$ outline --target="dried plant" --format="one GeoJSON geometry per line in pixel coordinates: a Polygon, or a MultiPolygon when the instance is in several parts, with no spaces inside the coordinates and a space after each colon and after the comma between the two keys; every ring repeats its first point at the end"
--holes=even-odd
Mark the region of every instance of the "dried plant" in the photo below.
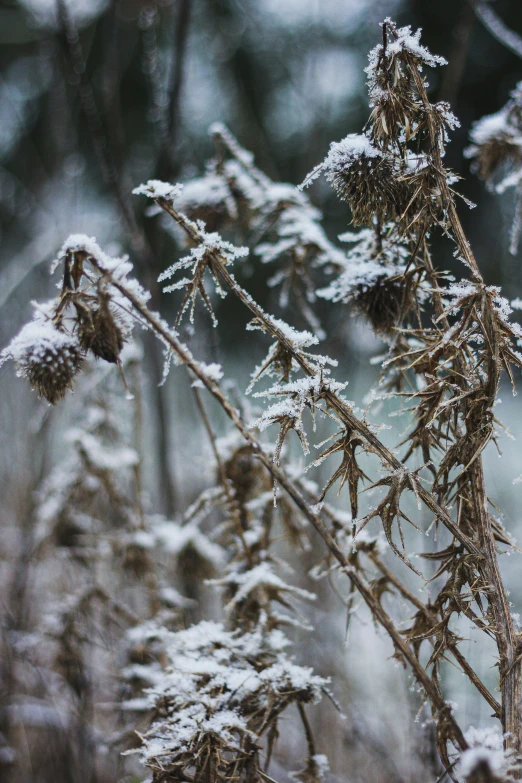
{"type": "Polygon", "coordinates": [[[522,153],[522,84],[518,83],[507,104],[495,114],[484,117],[475,124],[470,134],[472,143],[466,151],[467,156],[474,160],[476,169],[482,179],[486,180],[489,187],[500,194],[511,188],[515,188],[515,212],[511,232],[510,251],[513,255],[517,254],[520,233],[522,226],[522,195],[521,191],[522,153]]]}
{"type": "MultiPolygon", "coordinates": [[[[135,549],[125,557],[137,573],[154,571],[154,560],[136,553],[147,541],[160,540],[172,554],[189,553],[192,572],[222,590],[227,624],[204,621],[182,630],[170,626],[157,606],[126,632],[128,707],[152,712],[139,753],[156,781],[271,781],[269,766],[282,712],[297,704],[308,750],[305,767],[296,778],[311,783],[325,775],[326,761],[317,751],[305,709],[325,692],[327,682],[283,652],[288,642],[282,628],[300,621],[279,609],[311,594],[281,578],[273,546],[275,527],[281,525],[299,542],[314,528],[325,545],[312,571],[317,578],[335,573],[348,581],[349,603],[357,594],[392,641],[396,659],[412,670],[423,704],[428,704],[443,776],[469,781],[507,781],[520,776],[522,671],[520,637],[499,568],[500,547],[511,547],[510,535],[491,511],[482,462],[484,449],[497,440],[500,426],[494,411],[503,372],[514,385],[513,368],[522,367],[522,328],[510,319],[511,307],[496,287],[486,285],[459,219],[454,185],[458,179],[443,163],[449,133],[458,123],[445,103],[430,103],[422,69],[445,64],[420,44],[420,34],[386,20],[382,26],[382,43],[371,52],[367,70],[371,113],[364,131],[332,144],[326,157],[304,181],[306,186],[323,174],[349,208],[359,232],[340,236],[352,246],[346,254],[329,242],[319,224],[319,214],[303,193],[269,180],[223,126],[212,127],[217,152],[205,176],[185,187],[152,180],[134,191],[152,198],[187,254],[160,275],[168,293],[183,291],[174,328],[148,307],[148,295],[130,275],[129,260],[110,257],[89,237],[71,236],[56,259],[64,279],[59,297],[38,310],[33,322],[4,350],[39,393],[55,404],[76,379],[85,353],[121,365],[121,351],[134,323],[150,330],[166,347],[166,377],[172,358],[187,368],[216,463],[216,487],[207,487],[180,522],[134,523],[127,508],[135,549]],[[379,430],[344,397],[345,381],[335,380],[336,360],[314,352],[321,330],[312,306],[316,297],[346,306],[365,318],[388,346],[374,400],[397,399],[410,418],[401,460],[383,441],[379,430]],[[235,296],[253,317],[246,329],[259,331],[272,341],[265,360],[253,371],[249,391],[270,379],[254,396],[267,402],[257,419],[243,414],[226,394],[221,366],[199,362],[176,330],[187,307],[193,322],[199,297],[217,325],[213,296],[235,296]],[[272,283],[281,286],[283,306],[292,294],[310,330],[301,331],[264,311],[230,272],[249,252],[217,233],[226,230],[248,242],[262,261],[280,265],[272,283]],[[407,552],[407,527],[437,531],[436,549],[422,555],[438,565],[431,578],[437,593],[424,602],[383,559],[381,542],[364,528],[377,518],[397,563],[428,583],[407,552]],[[442,683],[441,666],[451,658],[489,705],[498,724],[486,733],[460,726],[442,683]],[[457,622],[462,615],[496,643],[500,700],[483,684],[462,652],[457,622]],[[316,419],[329,431],[309,469],[328,465],[329,477],[323,490],[298,473],[285,454],[292,430],[307,456],[316,419]],[[445,237],[468,276],[457,281],[434,265],[428,239],[438,231],[445,237]],[[218,441],[198,390],[203,386],[229,418],[238,439],[218,441]],[[386,592],[397,593],[410,609],[409,627],[401,627],[384,605],[386,592]],[[333,485],[348,493],[349,516],[324,501],[333,485]],[[199,524],[211,514],[219,515],[209,540],[202,536],[199,524]],[[363,511],[363,487],[375,490],[380,500],[363,511]],[[275,426],[278,433],[271,444],[263,433],[275,426]],[[202,566],[205,560],[217,565],[217,574],[202,566]]],[[[475,132],[475,149],[486,177],[506,160],[516,163],[516,95],[505,114],[501,140],[475,132]]],[[[74,623],[66,622],[60,635],[72,687],[78,688],[79,642],[74,623]]],[[[111,497],[116,497],[102,465],[90,468],[111,497]]],[[[116,607],[104,592],[102,604],[116,607]]]]}

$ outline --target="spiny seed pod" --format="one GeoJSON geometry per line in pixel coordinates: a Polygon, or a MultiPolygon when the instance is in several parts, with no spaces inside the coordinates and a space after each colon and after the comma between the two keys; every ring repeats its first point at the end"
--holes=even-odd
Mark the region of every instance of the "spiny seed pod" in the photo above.
{"type": "Polygon", "coordinates": [[[423,119],[417,104],[406,96],[402,96],[390,92],[389,97],[381,99],[372,112],[369,123],[372,127],[372,135],[374,140],[385,146],[397,140],[403,130],[407,142],[414,135],[416,126],[423,119]]]}
{"type": "Polygon", "coordinates": [[[466,156],[477,159],[479,175],[486,181],[503,169],[508,173],[511,166],[516,166],[522,164],[522,145],[520,141],[522,130],[522,90],[518,88],[512,94],[511,101],[497,113],[486,116],[474,124],[470,136],[472,144],[465,152],[466,156]]]}
{"type": "Polygon", "coordinates": [[[262,474],[259,469],[259,462],[254,459],[254,455],[251,446],[246,445],[238,447],[225,464],[225,472],[228,480],[232,482],[237,501],[241,504],[250,499],[259,479],[262,474]]]}
{"type": "Polygon", "coordinates": [[[403,311],[407,311],[411,302],[411,294],[408,283],[405,277],[401,275],[390,276],[383,270],[382,275],[376,277],[371,284],[361,283],[355,286],[352,291],[350,299],[355,309],[370,322],[373,328],[377,333],[386,335],[392,333],[394,328],[398,323],[403,311]]]}
{"type": "Polygon", "coordinates": [[[77,305],[78,336],[80,344],[85,351],[91,351],[97,358],[101,358],[110,363],[117,363],[124,344],[122,332],[115,319],[109,307],[107,294],[100,294],[97,305],[92,310],[84,305],[77,305]]]}
{"type": "Polygon", "coordinates": [[[522,162],[522,149],[519,144],[513,142],[509,135],[503,133],[499,135],[488,139],[482,144],[477,147],[477,155],[479,174],[482,179],[489,180],[499,169],[505,165],[520,165],[522,162]]]}
{"type": "Polygon", "coordinates": [[[53,405],[65,396],[67,390],[72,388],[73,382],[83,365],[84,355],[76,337],[66,333],[54,326],[52,322],[41,319],[36,319],[25,326],[4,352],[4,358],[11,358],[16,362],[18,375],[27,378],[40,397],[44,397],[53,405]]]}
{"type": "Polygon", "coordinates": [[[178,209],[188,216],[192,221],[201,220],[205,223],[207,232],[222,231],[232,221],[237,221],[238,215],[235,200],[226,179],[220,175],[209,172],[204,178],[195,179],[185,185],[178,200],[178,209]]]}
{"type": "Polygon", "coordinates": [[[392,163],[382,152],[372,145],[369,139],[363,135],[351,134],[340,142],[332,144],[328,155],[322,165],[327,180],[331,182],[338,195],[350,205],[354,225],[371,225],[374,214],[383,223],[395,214],[398,201],[398,186],[394,176],[392,163]]]}
{"type": "Polygon", "coordinates": [[[379,69],[375,74],[371,86],[370,98],[373,109],[367,125],[372,127],[372,138],[382,146],[386,146],[389,142],[397,140],[403,130],[407,142],[414,133],[415,126],[422,122],[423,114],[423,106],[415,91],[413,81],[410,73],[402,67],[397,59],[390,69],[379,69]]]}

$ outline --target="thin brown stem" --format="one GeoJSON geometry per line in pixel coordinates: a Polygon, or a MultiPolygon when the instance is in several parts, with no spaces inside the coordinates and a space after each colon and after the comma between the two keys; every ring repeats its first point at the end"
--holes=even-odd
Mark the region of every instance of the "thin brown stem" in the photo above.
{"type": "MultiPolygon", "coordinates": [[[[313,511],[295,484],[264,450],[242,419],[235,407],[229,402],[217,381],[207,375],[186,346],[182,344],[157,315],[153,313],[124,285],[109,275],[110,282],[132,305],[143,321],[151,327],[154,332],[176,355],[181,362],[198,378],[217,401],[245,440],[251,447],[254,454],[293,501],[296,506],[317,531],[369,608],[376,621],[384,628],[390,637],[398,655],[410,665],[415,677],[424,690],[431,703],[439,721],[442,721],[449,732],[451,739],[460,750],[468,749],[468,744],[448,705],[438,689],[394,625],[393,621],[374,596],[370,588],[352,566],[320,515],[313,511]]],[[[91,262],[104,274],[108,275],[93,257],[91,262]]]]}
{"type": "MultiPolygon", "coordinates": [[[[421,601],[410,591],[403,584],[384,563],[378,555],[372,552],[368,555],[381,572],[403,597],[425,615],[425,616],[434,627],[439,624],[439,620],[429,609],[425,604],[421,601]]],[[[464,672],[472,683],[492,708],[497,718],[501,718],[502,707],[482,682],[460,651],[456,642],[449,638],[446,641],[447,646],[464,672]]]]}
{"type": "MultiPolygon", "coordinates": [[[[308,376],[314,376],[315,372],[306,358],[296,351],[292,343],[270,318],[238,283],[228,271],[223,260],[216,251],[211,251],[220,275],[227,286],[244,304],[264,326],[269,333],[280,342],[308,376]]],[[[350,407],[333,392],[326,390],[324,396],[326,403],[346,426],[360,434],[375,453],[379,456],[383,463],[394,471],[408,472],[408,468],[400,462],[369,428],[366,424],[357,418],[350,407]]],[[[442,522],[455,537],[471,553],[481,557],[481,551],[453,521],[447,511],[440,506],[432,495],[417,481],[417,491],[420,498],[425,504],[442,522]]],[[[161,198],[156,201],[185,231],[195,244],[199,244],[200,240],[196,227],[174,209],[171,202],[161,198]]]]}
{"type": "Polygon", "coordinates": [[[229,510],[235,524],[236,531],[241,542],[247,560],[251,567],[253,564],[252,553],[245,540],[244,533],[241,524],[240,516],[235,497],[226,474],[226,470],[218,450],[216,442],[216,437],[203,403],[200,392],[197,388],[193,387],[193,391],[196,403],[211,444],[211,446],[218,470],[219,476],[228,504],[229,510]]]}
{"type": "MultiPolygon", "coordinates": [[[[469,466],[469,479],[474,518],[484,559],[478,566],[489,586],[488,599],[493,614],[497,644],[500,658],[500,675],[502,694],[502,722],[504,732],[507,736],[507,745],[520,752],[522,745],[522,728],[520,718],[520,709],[522,690],[522,663],[518,661],[520,642],[514,628],[508,601],[498,564],[495,538],[488,509],[488,502],[481,456],[469,466]]],[[[483,279],[459,218],[443,167],[438,135],[433,118],[433,110],[429,102],[423,77],[413,63],[411,70],[416,87],[426,112],[434,170],[447,212],[448,220],[460,254],[469,267],[476,282],[483,286],[483,279]]],[[[477,373],[476,381],[482,384],[490,410],[497,395],[500,377],[501,363],[499,354],[498,335],[491,318],[490,306],[484,297],[484,327],[489,343],[487,363],[487,378],[483,383],[477,373]]],[[[468,399],[464,398],[461,404],[469,442],[474,441],[476,424],[468,399]]],[[[435,308],[440,307],[440,293],[435,288],[435,308]]]]}

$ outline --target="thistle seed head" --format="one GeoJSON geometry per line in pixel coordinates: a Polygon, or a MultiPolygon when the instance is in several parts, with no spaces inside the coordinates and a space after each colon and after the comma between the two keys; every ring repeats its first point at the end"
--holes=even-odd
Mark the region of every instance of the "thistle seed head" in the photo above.
{"type": "Polygon", "coordinates": [[[117,363],[124,344],[122,331],[110,309],[108,295],[100,293],[96,306],[92,309],[84,305],[77,306],[78,339],[84,351],[90,351],[97,357],[111,363],[117,363]]]}
{"type": "Polygon", "coordinates": [[[241,504],[249,500],[252,496],[255,490],[258,485],[261,473],[259,467],[259,462],[255,459],[251,446],[245,445],[236,449],[225,465],[225,472],[228,480],[232,483],[237,500],[241,504]]]}
{"type": "Polygon", "coordinates": [[[479,176],[487,181],[499,173],[503,176],[510,173],[511,169],[521,165],[522,161],[522,145],[521,141],[522,125],[522,88],[520,84],[511,95],[511,99],[501,110],[494,114],[486,116],[474,124],[470,136],[472,144],[465,152],[466,156],[476,159],[479,176]]]}
{"type": "Polygon", "coordinates": [[[477,158],[479,175],[483,180],[488,180],[502,168],[514,165],[520,165],[522,162],[522,148],[511,140],[510,136],[506,134],[501,134],[486,140],[487,141],[477,147],[477,158]]]}
{"type": "Polygon", "coordinates": [[[385,147],[398,139],[403,131],[407,141],[414,135],[416,127],[423,121],[423,108],[415,91],[411,74],[396,61],[391,69],[378,70],[373,84],[371,96],[373,110],[367,125],[372,126],[372,139],[381,147],[385,147]]]}
{"type": "Polygon", "coordinates": [[[238,216],[235,200],[226,178],[220,175],[209,172],[204,178],[193,180],[185,185],[177,201],[179,210],[183,212],[193,221],[201,220],[205,223],[207,232],[223,231],[232,221],[237,220],[238,216]]]}
{"type": "Polygon", "coordinates": [[[351,134],[340,142],[331,145],[330,151],[323,164],[326,176],[341,199],[346,201],[350,206],[354,225],[371,225],[374,214],[383,223],[395,214],[398,201],[398,186],[394,176],[392,162],[363,135],[351,134]]]}
{"type": "Polygon", "coordinates": [[[404,276],[389,276],[383,268],[383,275],[376,278],[370,286],[361,283],[353,289],[351,300],[356,311],[369,321],[376,332],[385,335],[390,335],[411,302],[411,295],[409,283],[404,276]]]}
{"type": "Polygon", "coordinates": [[[422,156],[419,156],[418,162],[410,165],[410,169],[406,174],[399,178],[397,183],[399,196],[399,202],[397,218],[400,232],[405,235],[420,221],[428,227],[442,220],[444,213],[444,206],[441,192],[437,177],[431,166],[424,164],[422,156]]]}
{"type": "Polygon", "coordinates": [[[68,334],[55,326],[52,322],[37,318],[25,326],[6,350],[3,355],[16,361],[18,375],[27,378],[40,397],[44,397],[53,405],[65,396],[67,390],[71,389],[75,378],[82,368],[84,358],[84,354],[75,335],[68,334]]]}

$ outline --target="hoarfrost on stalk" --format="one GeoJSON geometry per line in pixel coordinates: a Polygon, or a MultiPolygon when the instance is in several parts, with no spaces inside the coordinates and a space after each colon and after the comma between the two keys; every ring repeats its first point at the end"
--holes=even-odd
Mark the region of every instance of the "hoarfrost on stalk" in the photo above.
{"type": "Polygon", "coordinates": [[[180,194],[184,186],[178,183],[174,185],[160,180],[153,179],[147,181],[147,183],[142,184],[133,189],[132,193],[135,195],[144,195],[153,199],[164,199],[171,202],[175,200],[180,194]]]}
{"type": "Polygon", "coordinates": [[[287,593],[306,600],[315,600],[315,594],[301,588],[287,584],[273,571],[272,565],[268,562],[264,562],[242,573],[232,570],[224,577],[220,579],[211,580],[211,584],[223,586],[233,586],[237,588],[232,599],[228,603],[227,608],[231,609],[249,597],[252,592],[260,589],[266,591],[270,596],[279,593],[287,593]]]}
{"type": "Polygon", "coordinates": [[[152,525],[151,531],[160,545],[170,554],[178,556],[189,548],[195,551],[204,559],[218,568],[224,565],[226,558],[224,550],[202,533],[195,521],[181,526],[175,522],[167,521],[159,521],[152,525]]]}
{"type": "Polygon", "coordinates": [[[156,721],[144,737],[144,747],[140,750],[143,763],[152,765],[161,760],[189,764],[190,756],[207,738],[232,752],[240,752],[242,738],[262,727],[258,716],[281,701],[281,706],[300,697],[310,701],[318,701],[328,681],[314,674],[312,669],[299,666],[282,651],[289,643],[279,629],[268,631],[260,623],[252,632],[228,631],[219,623],[204,621],[188,629],[169,633],[165,638],[165,650],[168,663],[162,677],[147,691],[152,702],[161,703],[164,717],[156,721]]]}
{"type": "MultiPolygon", "coordinates": [[[[319,338],[310,332],[305,330],[298,330],[283,320],[271,316],[270,321],[273,326],[282,333],[285,338],[291,343],[292,347],[296,350],[314,345],[319,342],[319,338]]],[[[263,330],[263,328],[256,320],[249,323],[246,328],[248,332],[259,329],[263,330]]]]}
{"type": "MultiPolygon", "coordinates": [[[[213,363],[207,364],[204,362],[200,362],[199,365],[201,369],[210,381],[218,382],[222,379],[224,374],[221,365],[217,363],[213,363]]],[[[200,388],[204,388],[203,382],[199,379],[195,379],[192,384],[193,387],[200,388]]]]}
{"type": "MultiPolygon", "coordinates": [[[[302,418],[304,411],[308,408],[313,411],[315,407],[315,399],[320,397],[327,390],[335,393],[345,388],[348,383],[341,383],[329,378],[326,370],[325,373],[299,379],[292,382],[277,384],[262,392],[258,392],[253,396],[274,398],[284,397],[268,407],[261,416],[250,424],[250,428],[257,428],[262,431],[274,423],[280,423],[285,419],[293,420],[293,427],[297,433],[304,433],[302,418]]],[[[307,446],[304,451],[308,453],[307,446]]]]}
{"type": "Polygon", "coordinates": [[[304,432],[301,422],[301,417],[307,403],[306,396],[301,396],[296,399],[287,398],[270,405],[268,409],[264,411],[261,417],[253,421],[250,425],[252,429],[256,428],[262,431],[268,427],[275,423],[279,423],[280,419],[287,417],[294,420],[294,429],[304,432]]]}
{"type": "MultiPolygon", "coordinates": [[[[238,259],[247,257],[249,253],[248,247],[237,247],[225,240],[216,232],[206,233],[198,220],[199,237],[201,242],[197,247],[191,249],[190,255],[182,258],[163,271],[158,278],[158,282],[162,282],[169,279],[178,271],[182,269],[192,268],[194,272],[200,262],[205,261],[206,254],[214,252],[217,253],[224,258],[227,264],[232,262],[238,259]]],[[[185,279],[165,288],[163,292],[169,292],[181,288],[186,281],[185,279]]]]}

